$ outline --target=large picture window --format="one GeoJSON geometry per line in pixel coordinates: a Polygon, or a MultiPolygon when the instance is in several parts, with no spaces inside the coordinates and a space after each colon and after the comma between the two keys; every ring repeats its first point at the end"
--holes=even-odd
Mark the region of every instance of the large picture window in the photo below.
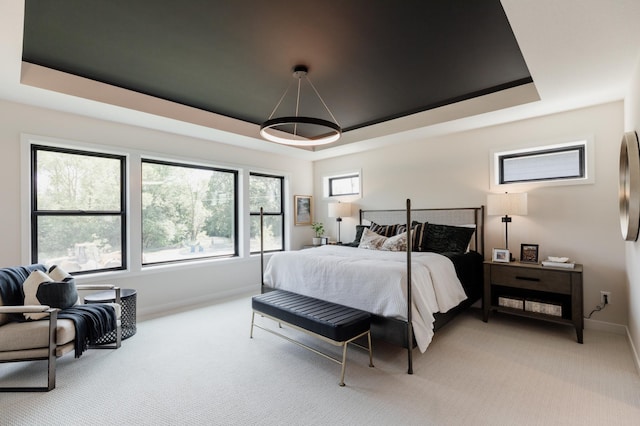
{"type": "Polygon", "coordinates": [[[284,178],[280,176],[274,176],[255,173],[251,173],[249,181],[249,191],[250,229],[250,249],[252,254],[260,251],[260,210],[261,206],[263,210],[263,242],[265,251],[276,251],[284,249],[284,209],[283,198],[284,178]]]}
{"type": "Polygon", "coordinates": [[[237,171],[152,160],[142,159],[142,264],[146,265],[211,257],[238,256],[237,219],[237,171]]]}
{"type": "Polygon", "coordinates": [[[31,150],[31,251],[32,262],[50,265],[57,264],[69,273],[82,273],[106,270],[126,269],[126,214],[125,179],[126,161],[124,156],[32,145],[31,150]]]}

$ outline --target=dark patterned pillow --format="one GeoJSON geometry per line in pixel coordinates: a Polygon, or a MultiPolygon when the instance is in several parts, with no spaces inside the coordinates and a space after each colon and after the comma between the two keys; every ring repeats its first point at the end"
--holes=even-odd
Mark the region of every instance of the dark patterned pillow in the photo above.
{"type": "Polygon", "coordinates": [[[411,237],[412,243],[412,250],[417,251],[425,251],[421,248],[427,246],[426,242],[427,236],[427,232],[428,222],[421,223],[417,222],[412,222],[412,233],[411,237]]]}
{"type": "MultiPolygon", "coordinates": [[[[412,251],[421,251],[420,246],[426,242],[426,232],[427,222],[421,223],[416,221],[412,221],[411,239],[412,243],[412,251]]],[[[406,225],[402,224],[397,226],[397,234],[401,233],[406,232],[406,225]]]]}
{"type": "Polygon", "coordinates": [[[420,241],[420,251],[424,251],[442,253],[446,252],[461,253],[466,252],[472,236],[476,228],[432,224],[428,223],[426,227],[425,238],[420,241]]]}
{"type": "Polygon", "coordinates": [[[370,230],[374,232],[379,235],[381,235],[387,237],[391,237],[397,234],[397,229],[399,225],[398,224],[392,225],[380,225],[373,222],[371,222],[370,226],[370,230]]]}

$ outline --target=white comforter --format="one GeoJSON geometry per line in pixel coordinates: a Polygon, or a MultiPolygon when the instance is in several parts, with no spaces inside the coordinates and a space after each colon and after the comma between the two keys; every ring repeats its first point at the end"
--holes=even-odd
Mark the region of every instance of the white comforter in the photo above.
{"type": "MultiPolygon", "coordinates": [[[[406,253],[370,250],[328,245],[312,249],[276,253],[271,256],[264,274],[264,283],[269,286],[345,305],[383,316],[407,320],[406,253]]],[[[446,312],[459,304],[466,296],[452,263],[447,257],[434,253],[412,252],[412,321],[415,337],[419,348],[423,353],[433,338],[434,312],[446,312]]]]}

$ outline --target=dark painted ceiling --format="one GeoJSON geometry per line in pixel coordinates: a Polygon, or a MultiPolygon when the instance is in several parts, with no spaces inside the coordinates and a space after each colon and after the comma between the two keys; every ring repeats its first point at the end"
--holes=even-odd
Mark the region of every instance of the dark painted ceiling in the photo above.
{"type": "MultiPolygon", "coordinates": [[[[309,66],[309,77],[341,126],[347,131],[523,84],[533,82],[499,0],[422,0],[394,2],[387,0],[109,0],[25,0],[23,61],[39,65],[256,124],[266,120],[293,79],[292,70],[297,63],[309,66]]],[[[303,86],[300,114],[330,119],[311,90],[303,86]]],[[[277,115],[294,115],[294,101],[286,98],[277,115]]]]}

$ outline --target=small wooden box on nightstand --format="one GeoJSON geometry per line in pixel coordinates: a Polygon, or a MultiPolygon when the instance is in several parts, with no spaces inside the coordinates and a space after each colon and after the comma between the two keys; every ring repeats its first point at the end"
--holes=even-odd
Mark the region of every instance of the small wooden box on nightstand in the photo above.
{"type": "Polygon", "coordinates": [[[484,261],[484,288],[482,304],[483,308],[483,321],[487,322],[490,310],[497,311],[553,322],[571,325],[575,326],[578,342],[583,344],[583,306],[582,265],[576,264],[574,268],[557,268],[519,262],[501,263],[484,261]],[[515,303],[505,303],[505,300],[516,301],[523,301],[522,305],[515,303]]]}

